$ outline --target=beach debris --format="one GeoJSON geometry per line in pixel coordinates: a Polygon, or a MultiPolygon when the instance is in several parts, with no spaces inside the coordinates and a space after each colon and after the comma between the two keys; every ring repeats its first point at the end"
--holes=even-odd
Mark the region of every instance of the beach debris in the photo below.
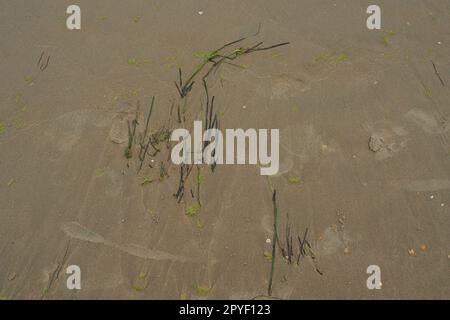
{"type": "Polygon", "coordinates": [[[357,157],[356,153],[355,155],[354,153],[352,156],[352,159],[356,159],[357,157]]]}
{"type": "Polygon", "coordinates": [[[200,207],[198,203],[196,203],[190,206],[185,209],[185,214],[189,217],[196,217],[200,211],[200,207]]]}
{"type": "Polygon", "coordinates": [[[8,276],[8,281],[12,281],[16,278],[17,274],[15,272],[11,272],[8,276]]]}
{"type": "Polygon", "coordinates": [[[24,77],[25,82],[29,85],[33,85],[34,84],[33,77],[29,75],[28,75],[24,77]]]}
{"type": "Polygon", "coordinates": [[[189,297],[187,293],[181,293],[180,296],[180,300],[188,300],[189,297]]]}
{"type": "Polygon", "coordinates": [[[199,286],[198,284],[194,284],[193,287],[196,291],[198,295],[203,296],[207,296],[209,293],[211,289],[211,288],[199,286]]]}
{"type": "Polygon", "coordinates": [[[127,60],[127,64],[130,65],[137,65],[138,63],[136,58],[128,58],[127,60]]]}
{"type": "Polygon", "coordinates": [[[368,146],[369,144],[369,149],[374,152],[378,152],[383,148],[384,142],[383,138],[380,135],[374,134],[370,136],[368,146]]]}
{"type": "Polygon", "coordinates": [[[240,38],[240,39],[227,43],[219,48],[202,54],[200,56],[203,60],[196,68],[187,79],[185,82],[183,79],[181,69],[179,69],[179,81],[174,83],[182,99],[187,96],[190,91],[191,91],[195,81],[196,76],[206,67],[207,69],[202,78],[203,81],[215,70],[223,63],[233,65],[233,61],[241,56],[251,53],[256,52],[269,50],[290,44],[289,42],[285,42],[263,47],[263,42],[259,42],[252,46],[248,47],[240,47],[232,49],[227,52],[223,52],[230,47],[247,39],[245,38],[240,38]]]}
{"type": "Polygon", "coordinates": [[[9,187],[15,182],[15,180],[13,177],[12,180],[11,178],[7,184],[8,188],[9,187]]]}
{"type": "Polygon", "coordinates": [[[140,184],[142,185],[146,185],[152,183],[154,180],[151,178],[147,177],[146,176],[140,184]]]}
{"type": "MultiPolygon", "coordinates": [[[[50,55],[45,53],[45,51],[42,51],[42,52],[39,59],[37,63],[37,66],[41,69],[39,70],[43,71],[48,67],[50,58],[50,55]]],[[[27,82],[28,84],[28,81],[27,82]]]]}
{"type": "Polygon", "coordinates": [[[135,284],[134,286],[133,284],[133,289],[137,292],[141,292],[145,290],[145,286],[143,286],[135,284]]]}
{"type": "Polygon", "coordinates": [[[299,236],[297,237],[299,242],[300,250],[297,261],[297,265],[299,265],[301,256],[302,257],[309,257],[312,264],[315,270],[318,274],[322,276],[323,274],[318,264],[316,255],[310,243],[307,239],[308,232],[308,228],[307,227],[304,234],[303,239],[299,236]]]}
{"type": "Polygon", "coordinates": [[[417,256],[416,255],[416,253],[414,249],[408,249],[408,254],[413,257],[417,256]]]}
{"type": "Polygon", "coordinates": [[[271,239],[269,238],[267,238],[266,241],[267,244],[270,244],[271,243],[271,239]]]}
{"type": "Polygon", "coordinates": [[[431,195],[430,198],[432,201],[434,199],[434,195],[431,195]]]}
{"type": "Polygon", "coordinates": [[[446,205],[443,203],[441,203],[441,207],[444,207],[446,205]]]}
{"type": "Polygon", "coordinates": [[[132,148],[136,132],[137,124],[138,126],[139,107],[140,105],[138,100],[138,104],[135,117],[136,118],[131,121],[127,121],[128,129],[128,144],[124,152],[125,157],[128,159],[132,158],[132,148]]]}
{"type": "Polygon", "coordinates": [[[294,177],[290,177],[289,179],[288,177],[288,181],[291,183],[300,183],[301,181],[301,179],[299,178],[294,177]]]}
{"type": "Polygon", "coordinates": [[[202,11],[198,11],[199,16],[200,15],[203,15],[205,13],[202,11]]]}
{"type": "Polygon", "coordinates": [[[177,191],[174,195],[174,196],[177,200],[179,204],[183,198],[184,194],[185,187],[185,183],[190,174],[192,170],[193,166],[191,165],[182,164],[180,167],[180,175],[179,186],[177,191]]]}
{"type": "Polygon", "coordinates": [[[420,248],[422,251],[426,251],[427,250],[427,246],[424,244],[423,243],[420,247],[420,248]]]}
{"type": "Polygon", "coordinates": [[[168,179],[169,175],[168,173],[165,165],[164,162],[161,161],[160,164],[160,176],[159,180],[162,181],[163,179],[167,177],[168,179]]]}
{"type": "Polygon", "coordinates": [[[294,255],[293,248],[293,238],[291,234],[291,227],[289,219],[289,215],[287,212],[286,217],[287,215],[285,229],[285,233],[286,249],[284,249],[280,244],[280,248],[283,254],[288,261],[288,265],[292,263],[292,259],[294,255]]]}
{"type": "Polygon", "coordinates": [[[443,87],[444,85],[445,87],[445,84],[437,68],[436,64],[432,61],[431,60],[432,66],[433,66],[435,75],[437,76],[439,80],[443,87]]]}
{"type": "Polygon", "coordinates": [[[271,257],[271,267],[269,279],[268,292],[268,296],[272,296],[272,289],[273,277],[275,269],[275,262],[276,246],[278,238],[277,229],[277,222],[278,212],[276,198],[276,189],[274,189],[273,192],[272,196],[273,212],[274,217],[273,234],[273,240],[271,257]]]}
{"type": "Polygon", "coordinates": [[[334,62],[339,63],[344,62],[348,60],[348,56],[344,53],[340,53],[342,54],[338,54],[335,58],[334,56],[334,62]]]}
{"type": "Polygon", "coordinates": [[[388,31],[384,33],[383,39],[383,43],[385,46],[389,46],[391,43],[391,41],[392,37],[396,35],[397,34],[393,31],[388,31]]]}

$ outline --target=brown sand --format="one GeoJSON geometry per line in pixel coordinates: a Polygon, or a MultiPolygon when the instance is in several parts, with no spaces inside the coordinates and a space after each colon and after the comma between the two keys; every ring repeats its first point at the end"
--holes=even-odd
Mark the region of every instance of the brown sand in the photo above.
{"type": "MultiPolygon", "coordinates": [[[[124,158],[127,135],[126,120],[133,118],[138,99],[145,116],[152,96],[157,96],[150,129],[158,129],[167,119],[171,103],[179,99],[174,83],[180,66],[187,73],[199,63],[193,52],[207,51],[244,36],[258,35],[250,42],[262,40],[266,45],[290,40],[290,46],[242,57],[239,63],[249,66],[243,69],[224,64],[208,82],[222,116],[221,128],[280,128],[281,174],[270,179],[278,194],[280,238],[284,241],[287,211],[294,237],[309,229],[309,239],[316,258],[308,256],[291,265],[277,252],[272,296],[285,299],[328,298],[360,299],[450,298],[450,162],[449,154],[450,122],[450,2],[446,0],[412,1],[378,1],[382,8],[382,31],[370,31],[365,27],[367,1],[193,1],[77,1],[82,10],[82,31],[67,31],[65,9],[72,1],[0,1],[1,64],[0,100],[2,132],[0,136],[0,298],[39,299],[122,298],[126,299],[249,298],[267,294],[271,245],[265,241],[273,236],[272,194],[266,177],[260,176],[258,166],[218,166],[214,173],[202,165],[201,208],[197,218],[187,217],[184,210],[195,202],[188,191],[179,205],[172,195],[178,187],[179,166],[172,165],[167,168],[170,177],[141,186],[144,177],[159,177],[158,157],[153,170],[147,166],[137,175],[137,158],[124,158]],[[67,290],[65,267],[75,264],[82,269],[82,290],[67,290]],[[370,291],[366,286],[368,265],[380,265],[383,289],[370,291]],[[51,59],[44,72],[36,65],[42,52],[51,59]],[[436,77],[434,63],[445,85],[436,77]]],[[[192,112],[187,125],[200,113],[200,102],[205,98],[200,83],[195,84],[189,102],[192,112]]]]}

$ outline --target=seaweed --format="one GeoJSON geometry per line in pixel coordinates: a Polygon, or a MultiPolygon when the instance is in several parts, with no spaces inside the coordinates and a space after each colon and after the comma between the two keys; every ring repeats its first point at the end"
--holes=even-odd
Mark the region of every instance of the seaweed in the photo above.
{"type": "Polygon", "coordinates": [[[227,52],[222,51],[247,39],[244,37],[227,43],[219,48],[205,53],[200,56],[204,59],[189,76],[186,81],[183,81],[181,68],[179,68],[179,78],[178,83],[175,81],[175,85],[181,98],[186,97],[195,83],[196,76],[203,71],[205,67],[209,66],[209,68],[203,76],[203,81],[207,78],[211,72],[218,68],[223,63],[229,63],[239,57],[253,52],[269,50],[289,44],[289,42],[280,43],[266,47],[262,47],[263,42],[259,42],[249,47],[240,47],[232,49],[227,52]]]}
{"type": "Polygon", "coordinates": [[[276,190],[273,190],[272,198],[273,210],[274,221],[273,228],[272,250],[271,268],[270,272],[268,290],[268,296],[272,296],[273,275],[274,277],[275,267],[276,247],[277,239],[278,241],[277,224],[278,212],[276,198],[276,190]]]}

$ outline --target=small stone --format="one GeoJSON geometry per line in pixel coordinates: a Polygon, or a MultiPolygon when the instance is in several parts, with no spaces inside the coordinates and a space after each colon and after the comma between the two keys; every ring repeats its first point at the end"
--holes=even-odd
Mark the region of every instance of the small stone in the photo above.
{"type": "Polygon", "coordinates": [[[124,223],[125,223],[126,219],[121,219],[121,222],[124,223]]]}
{"type": "Polygon", "coordinates": [[[202,11],[198,11],[199,16],[200,15],[203,15],[205,13],[202,11]]]}
{"type": "Polygon", "coordinates": [[[357,157],[355,153],[353,156],[352,154],[352,159],[356,159],[357,157]]]}
{"type": "Polygon", "coordinates": [[[424,244],[420,246],[420,248],[422,251],[426,251],[427,250],[427,246],[424,244]]]}
{"type": "Polygon", "coordinates": [[[374,134],[369,138],[369,149],[374,152],[378,152],[379,151],[383,148],[384,142],[383,138],[381,136],[374,134]]]}
{"type": "Polygon", "coordinates": [[[248,107],[245,105],[243,105],[242,108],[245,109],[248,107]]]}
{"type": "Polygon", "coordinates": [[[344,253],[347,254],[349,253],[349,249],[347,246],[344,250],[344,253]]]}
{"type": "Polygon", "coordinates": [[[434,199],[434,195],[431,195],[430,198],[432,201],[434,199]]]}
{"type": "Polygon", "coordinates": [[[266,241],[267,244],[270,244],[271,243],[271,239],[267,238],[266,241]]]}
{"type": "Polygon", "coordinates": [[[446,205],[443,203],[441,203],[441,207],[444,207],[446,205]]]}

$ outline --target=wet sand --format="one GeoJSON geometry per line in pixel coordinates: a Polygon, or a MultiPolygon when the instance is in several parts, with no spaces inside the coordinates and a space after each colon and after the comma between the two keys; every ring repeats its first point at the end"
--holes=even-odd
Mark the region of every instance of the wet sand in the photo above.
{"type": "Polygon", "coordinates": [[[0,109],[0,298],[5,299],[231,299],[249,299],[267,294],[271,264],[273,221],[272,187],[277,190],[279,238],[285,247],[286,223],[290,226],[295,256],[291,264],[276,251],[272,297],[285,299],[450,299],[450,148],[450,3],[446,1],[378,1],[382,9],[382,31],[368,31],[366,24],[368,1],[210,1],[78,1],[82,14],[81,31],[67,31],[65,10],[71,1],[0,1],[1,62],[0,109]],[[134,143],[130,160],[124,154],[128,140],[127,121],[132,121],[140,103],[139,131],[143,126],[153,95],[156,99],[148,130],[153,134],[167,124],[167,128],[191,126],[195,119],[204,119],[206,95],[199,80],[195,83],[187,101],[186,123],[179,125],[170,108],[181,100],[175,85],[180,67],[186,77],[199,63],[198,52],[206,52],[244,36],[246,46],[262,41],[267,45],[288,41],[291,45],[240,57],[234,65],[223,64],[208,79],[210,96],[214,95],[221,128],[280,128],[280,174],[269,179],[259,174],[259,166],[217,166],[213,173],[207,166],[194,166],[179,204],[173,195],[178,189],[180,167],[168,162],[165,148],[139,170],[138,146],[134,143]],[[65,269],[70,265],[80,265],[82,290],[67,290],[65,269]],[[373,264],[381,267],[382,290],[368,290],[366,268],[373,264]],[[311,249],[297,263],[298,239],[306,230],[311,249]],[[199,200],[202,206],[191,217],[187,213],[199,200]],[[161,175],[161,162],[167,174],[161,175]]]}

